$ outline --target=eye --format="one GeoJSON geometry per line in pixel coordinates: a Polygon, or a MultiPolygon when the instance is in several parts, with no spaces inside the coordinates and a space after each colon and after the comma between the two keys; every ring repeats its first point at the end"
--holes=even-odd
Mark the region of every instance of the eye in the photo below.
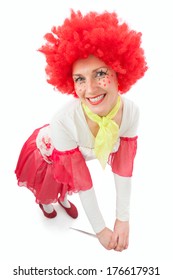
{"type": "Polygon", "coordinates": [[[75,76],[73,77],[74,83],[80,83],[84,81],[85,80],[84,77],[80,76],[75,76]]]}
{"type": "Polygon", "coordinates": [[[100,78],[105,77],[106,74],[107,76],[108,69],[104,70],[102,69],[96,72],[96,77],[100,78]]]}

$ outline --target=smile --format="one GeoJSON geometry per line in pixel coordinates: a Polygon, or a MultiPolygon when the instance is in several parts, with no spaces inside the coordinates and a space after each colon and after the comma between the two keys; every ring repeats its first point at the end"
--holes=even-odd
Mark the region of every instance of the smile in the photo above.
{"type": "Polygon", "coordinates": [[[103,94],[95,97],[89,98],[86,99],[93,105],[97,105],[102,102],[104,98],[106,95],[107,94],[103,94]]]}

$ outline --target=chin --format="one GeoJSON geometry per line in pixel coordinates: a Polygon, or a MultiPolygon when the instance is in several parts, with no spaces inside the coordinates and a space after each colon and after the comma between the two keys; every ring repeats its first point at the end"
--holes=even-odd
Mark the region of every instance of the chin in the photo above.
{"type": "Polygon", "coordinates": [[[102,116],[106,116],[108,114],[106,110],[102,110],[98,108],[92,108],[94,107],[90,108],[91,111],[96,114],[102,117],[102,116]]]}
{"type": "Polygon", "coordinates": [[[89,107],[92,112],[101,116],[104,116],[106,114],[107,116],[108,109],[104,101],[102,104],[94,105],[93,105],[88,102],[87,106],[89,107]]]}

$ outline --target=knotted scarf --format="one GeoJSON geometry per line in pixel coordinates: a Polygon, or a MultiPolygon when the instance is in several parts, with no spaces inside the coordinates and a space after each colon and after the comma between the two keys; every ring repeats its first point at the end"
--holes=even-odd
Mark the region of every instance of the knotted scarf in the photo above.
{"type": "Polygon", "coordinates": [[[99,126],[99,130],[95,138],[94,149],[95,154],[97,158],[100,162],[103,169],[107,166],[106,165],[109,155],[112,151],[115,144],[117,140],[119,132],[119,127],[117,123],[113,120],[111,120],[115,117],[119,110],[121,104],[121,100],[119,95],[117,101],[117,102],[114,108],[111,110],[107,116],[100,117],[100,116],[94,113],[84,104],[82,104],[84,110],[86,114],[92,121],[96,122],[99,126]]]}

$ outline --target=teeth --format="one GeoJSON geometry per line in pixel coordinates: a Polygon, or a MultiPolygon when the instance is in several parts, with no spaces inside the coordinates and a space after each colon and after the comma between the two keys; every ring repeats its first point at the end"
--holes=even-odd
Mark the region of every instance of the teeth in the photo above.
{"type": "Polygon", "coordinates": [[[90,98],[88,99],[92,102],[96,102],[102,99],[103,97],[104,99],[104,95],[105,94],[101,95],[95,98],[90,98]]]}

